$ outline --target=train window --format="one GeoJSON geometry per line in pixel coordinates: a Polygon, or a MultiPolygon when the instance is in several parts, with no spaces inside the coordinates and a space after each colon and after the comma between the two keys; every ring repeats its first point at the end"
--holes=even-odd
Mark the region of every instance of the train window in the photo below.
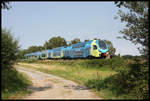
{"type": "Polygon", "coordinates": [[[73,45],[72,49],[73,48],[78,48],[86,46],[85,45],[85,43],[80,43],[73,45]]]}
{"type": "Polygon", "coordinates": [[[95,45],[93,45],[93,50],[96,50],[97,48],[97,46],[95,45]]]}
{"type": "Polygon", "coordinates": [[[42,57],[45,57],[45,54],[42,54],[42,57]]]}
{"type": "Polygon", "coordinates": [[[47,53],[49,54],[50,57],[51,55],[51,53],[47,53]]]}
{"type": "Polygon", "coordinates": [[[74,44],[72,48],[78,48],[78,44],[75,44],[75,46],[74,44]]]}
{"type": "Polygon", "coordinates": [[[104,41],[99,41],[99,44],[100,48],[105,49],[106,49],[106,45],[104,41]]]}

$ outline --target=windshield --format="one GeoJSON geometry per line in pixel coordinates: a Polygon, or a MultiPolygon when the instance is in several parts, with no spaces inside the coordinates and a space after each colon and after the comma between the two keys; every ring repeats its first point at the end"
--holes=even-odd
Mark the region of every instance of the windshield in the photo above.
{"type": "Polygon", "coordinates": [[[106,45],[104,41],[99,41],[99,45],[101,49],[106,49],[106,45]]]}

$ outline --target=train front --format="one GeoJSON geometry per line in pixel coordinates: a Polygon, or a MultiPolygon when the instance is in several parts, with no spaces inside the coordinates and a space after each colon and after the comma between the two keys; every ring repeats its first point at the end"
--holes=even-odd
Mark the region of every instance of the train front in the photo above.
{"type": "Polygon", "coordinates": [[[107,57],[109,54],[108,49],[109,51],[108,46],[106,42],[102,40],[98,40],[99,47],[98,51],[99,49],[99,53],[100,57],[107,57]]]}
{"type": "Polygon", "coordinates": [[[108,49],[109,51],[107,43],[103,40],[93,40],[92,44],[91,44],[92,46],[91,50],[92,48],[91,53],[91,55],[95,57],[107,57],[109,54],[108,49]]]}

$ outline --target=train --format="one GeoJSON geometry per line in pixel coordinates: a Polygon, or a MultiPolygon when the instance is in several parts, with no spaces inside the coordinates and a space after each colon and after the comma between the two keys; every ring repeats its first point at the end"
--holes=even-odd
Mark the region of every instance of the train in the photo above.
{"type": "Polygon", "coordinates": [[[99,40],[92,40],[85,42],[76,43],[68,46],[63,46],[51,49],[43,50],[44,51],[39,51],[23,55],[25,56],[25,59],[43,59],[41,60],[50,59],[65,59],[70,58],[68,59],[83,58],[103,58],[103,57],[105,58],[109,56],[109,48],[107,43],[103,40],[97,39],[99,40]]]}

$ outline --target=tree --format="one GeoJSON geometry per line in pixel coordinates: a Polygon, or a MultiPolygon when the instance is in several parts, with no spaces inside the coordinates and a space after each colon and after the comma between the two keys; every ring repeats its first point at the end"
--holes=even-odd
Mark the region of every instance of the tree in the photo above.
{"type": "Polygon", "coordinates": [[[54,37],[50,39],[49,39],[48,43],[47,40],[44,45],[45,48],[46,46],[46,49],[50,49],[63,46],[67,46],[67,43],[65,39],[59,36],[58,37],[54,37]]]}
{"type": "Polygon", "coordinates": [[[139,1],[135,2],[129,1],[117,1],[115,2],[116,6],[120,8],[122,6],[128,9],[129,11],[126,13],[124,13],[124,12],[120,10],[118,12],[119,17],[120,15],[121,21],[122,22],[126,22],[127,24],[126,23],[126,28],[125,28],[119,32],[123,34],[123,37],[119,37],[121,38],[125,38],[123,39],[129,40],[135,44],[139,44],[143,46],[142,47],[138,47],[139,51],[146,56],[149,56],[148,50],[149,51],[148,45],[149,41],[148,33],[149,29],[149,21],[148,17],[149,17],[148,11],[149,7],[149,2],[147,1],[139,1]]]}
{"type": "Polygon", "coordinates": [[[81,42],[79,38],[76,38],[72,40],[69,44],[70,45],[81,42]]]}
{"type": "Polygon", "coordinates": [[[28,54],[29,53],[40,51],[45,50],[45,48],[41,46],[31,46],[26,50],[28,54]]]}
{"type": "Polygon", "coordinates": [[[52,49],[52,46],[47,40],[44,45],[45,48],[48,49],[52,49]]]}
{"type": "Polygon", "coordinates": [[[107,40],[103,40],[108,44],[109,50],[109,52],[111,56],[114,56],[116,51],[115,47],[114,49],[112,42],[111,44],[111,41],[107,40]]]}
{"type": "MultiPolygon", "coordinates": [[[[119,32],[123,34],[123,38],[127,40],[129,40],[135,44],[139,44],[143,46],[140,50],[140,47],[138,48],[140,52],[148,58],[149,56],[149,52],[148,54],[149,49],[148,46],[149,40],[148,36],[149,26],[149,18],[148,20],[149,14],[148,15],[149,6],[149,2],[147,1],[139,1],[135,2],[129,1],[127,2],[123,1],[115,2],[116,6],[120,8],[122,6],[128,9],[129,11],[126,13],[125,13],[120,10],[119,9],[118,15],[120,16],[121,20],[121,22],[126,22],[126,27],[122,30],[119,32]]],[[[149,79],[149,71],[148,67],[149,61],[142,62],[137,59],[137,57],[135,57],[135,63],[130,63],[130,65],[127,65],[131,68],[127,70],[122,69],[118,75],[117,73],[116,80],[118,79],[118,82],[116,81],[118,84],[121,80],[122,82],[123,83],[118,85],[126,86],[124,85],[126,84],[132,88],[128,90],[128,93],[132,92],[139,99],[148,99],[149,97],[149,88],[148,90],[149,84],[148,85],[149,79]],[[124,79],[122,80],[122,78],[127,78],[129,79],[124,79]]]]}
{"type": "Polygon", "coordinates": [[[2,35],[1,46],[2,44],[1,49],[1,55],[2,63],[1,61],[2,68],[12,67],[10,66],[13,65],[17,58],[18,52],[19,50],[18,41],[13,38],[13,36],[12,36],[10,31],[5,29],[2,29],[2,35]]]}
{"type": "Polygon", "coordinates": [[[85,39],[84,42],[86,42],[91,41],[89,39],[85,39]]]}
{"type": "Polygon", "coordinates": [[[9,2],[3,1],[2,0],[1,5],[2,9],[7,9],[8,11],[11,7],[9,4],[9,2]]]}
{"type": "Polygon", "coordinates": [[[27,49],[23,49],[25,50],[19,50],[18,57],[18,59],[24,59],[25,58],[24,55],[28,53],[29,53],[27,49]]]}
{"type": "Polygon", "coordinates": [[[99,40],[96,38],[94,38],[94,40],[99,40]]]}
{"type": "Polygon", "coordinates": [[[24,59],[24,55],[26,54],[35,52],[45,50],[45,47],[41,46],[31,46],[27,49],[19,50],[18,57],[18,59],[24,59]]]}
{"type": "Polygon", "coordinates": [[[131,59],[135,56],[129,55],[124,55],[122,57],[127,59],[131,59]]]}

